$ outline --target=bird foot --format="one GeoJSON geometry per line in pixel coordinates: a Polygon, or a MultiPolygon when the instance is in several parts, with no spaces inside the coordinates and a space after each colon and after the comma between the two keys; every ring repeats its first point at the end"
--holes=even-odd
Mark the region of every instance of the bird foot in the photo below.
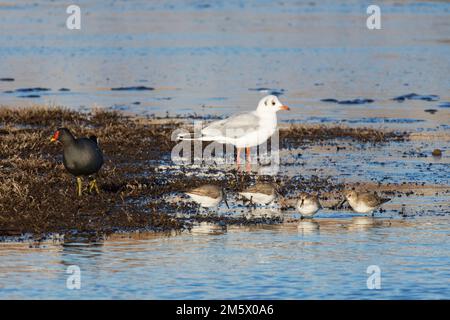
{"type": "Polygon", "coordinates": [[[90,181],[89,186],[89,190],[90,194],[94,189],[98,195],[100,193],[99,190],[96,180],[97,179],[94,179],[90,181]]]}

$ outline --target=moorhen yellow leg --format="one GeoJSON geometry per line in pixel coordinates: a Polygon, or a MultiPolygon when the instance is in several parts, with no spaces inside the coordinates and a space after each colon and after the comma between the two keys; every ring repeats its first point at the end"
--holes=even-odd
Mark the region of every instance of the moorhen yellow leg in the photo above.
{"type": "Polygon", "coordinates": [[[96,193],[98,194],[100,193],[99,190],[95,177],[94,179],[90,181],[89,186],[89,192],[92,192],[95,188],[96,193]]]}
{"type": "Polygon", "coordinates": [[[76,180],[77,178],[77,195],[80,196],[82,195],[82,182],[81,177],[77,177],[76,180]]]}

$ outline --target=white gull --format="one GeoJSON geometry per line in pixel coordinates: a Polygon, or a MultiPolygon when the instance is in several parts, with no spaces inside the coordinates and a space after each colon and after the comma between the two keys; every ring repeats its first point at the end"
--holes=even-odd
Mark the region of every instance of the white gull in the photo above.
{"type": "Polygon", "coordinates": [[[231,144],[237,147],[237,164],[239,165],[241,149],[246,147],[247,161],[250,162],[250,148],[261,144],[267,141],[274,133],[277,127],[277,111],[282,110],[289,110],[289,108],[281,103],[277,97],[272,94],[261,99],[258,104],[256,110],[249,112],[237,114],[223,120],[215,121],[201,130],[201,136],[192,138],[180,135],[178,139],[185,140],[213,141],[225,144],[231,144]]]}

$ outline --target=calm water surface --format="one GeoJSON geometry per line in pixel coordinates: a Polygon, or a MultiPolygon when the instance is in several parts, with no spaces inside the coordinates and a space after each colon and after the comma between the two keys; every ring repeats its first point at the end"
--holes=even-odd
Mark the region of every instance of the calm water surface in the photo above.
{"type": "Polygon", "coordinates": [[[426,108],[438,108],[439,102],[414,101],[402,104],[391,101],[393,97],[413,92],[439,95],[441,101],[450,101],[450,60],[450,3],[443,1],[381,1],[382,15],[382,30],[367,30],[366,25],[366,10],[371,1],[275,1],[268,0],[232,1],[141,1],[77,1],[82,11],[82,30],[76,31],[66,29],[66,4],[54,1],[0,1],[0,77],[13,77],[15,82],[0,82],[0,104],[27,105],[38,103],[58,104],[80,109],[101,106],[142,114],[172,115],[193,113],[226,115],[243,109],[252,110],[265,92],[250,89],[267,88],[284,93],[282,101],[292,107],[292,112],[279,115],[284,120],[331,121],[352,119],[366,124],[385,125],[385,119],[428,119],[420,127],[448,123],[450,108],[441,108],[435,116],[423,113],[426,108]],[[353,99],[358,97],[374,99],[375,103],[365,106],[349,106],[321,103],[324,98],[353,99]],[[26,87],[45,87],[52,91],[38,93],[39,98],[21,98],[25,94],[10,91],[26,87]],[[110,91],[119,86],[151,86],[155,91],[110,91]],[[67,87],[70,91],[58,91],[67,87]]]}
{"type": "Polygon", "coordinates": [[[31,249],[26,245],[0,244],[0,297],[36,299],[43,298],[65,298],[86,299],[90,298],[213,299],[271,299],[311,299],[316,298],[363,299],[448,299],[450,295],[450,217],[424,217],[404,220],[361,217],[342,219],[322,218],[277,226],[255,227],[251,228],[231,227],[225,232],[214,232],[208,227],[195,228],[193,232],[173,236],[121,237],[94,244],[68,243],[63,246],[50,244],[31,249]],[[69,265],[78,265],[81,270],[81,290],[66,289],[66,270],[69,265]],[[381,270],[381,290],[369,290],[366,283],[368,276],[366,270],[369,265],[378,265],[381,270]]]}
{"type": "MultiPolygon", "coordinates": [[[[450,108],[439,105],[450,100],[450,3],[443,1],[382,1],[382,30],[370,31],[365,27],[366,9],[372,1],[122,1],[77,1],[82,10],[82,31],[70,31],[65,28],[66,3],[46,1],[0,1],[0,78],[15,78],[12,82],[0,81],[0,105],[58,104],[84,110],[97,105],[144,115],[226,114],[253,109],[260,98],[267,93],[252,89],[267,88],[281,92],[281,100],[292,107],[290,113],[280,114],[280,122],[325,123],[394,128],[422,133],[444,132],[444,138],[431,139],[429,135],[420,140],[380,146],[367,146],[351,143],[341,152],[312,145],[299,150],[282,150],[282,174],[329,177],[339,181],[411,182],[444,187],[449,185],[448,163],[450,108]],[[391,101],[393,97],[413,92],[439,95],[439,101],[391,101]],[[358,97],[374,99],[375,103],[364,105],[339,105],[319,101],[324,98],[351,99],[358,97]],[[38,93],[39,98],[25,98],[15,90],[28,87],[44,87],[52,90],[38,93]],[[153,91],[110,91],[119,86],[153,86],[153,91]],[[421,153],[430,154],[435,147],[444,150],[443,158],[420,157],[421,153]],[[435,113],[425,113],[426,109],[437,109],[435,113]]],[[[386,205],[388,213],[377,219],[347,215],[322,213],[313,221],[255,228],[229,227],[226,232],[205,226],[176,236],[115,237],[96,244],[71,243],[42,245],[33,249],[27,244],[0,243],[0,298],[72,298],[76,299],[103,298],[207,299],[246,298],[308,299],[312,298],[371,299],[436,299],[450,298],[450,222],[448,193],[435,194],[433,190],[421,197],[396,198],[386,205]],[[71,265],[80,266],[82,276],[82,290],[68,290],[66,268],[71,265]],[[382,290],[369,290],[366,285],[368,265],[377,265],[381,268],[382,290]],[[397,211],[404,203],[410,216],[420,211],[424,216],[400,220],[397,211]]]]}

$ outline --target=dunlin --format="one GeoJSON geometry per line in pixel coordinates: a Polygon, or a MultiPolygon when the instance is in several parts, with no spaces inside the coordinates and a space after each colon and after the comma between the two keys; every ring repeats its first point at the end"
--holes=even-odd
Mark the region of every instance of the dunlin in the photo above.
{"type": "Polygon", "coordinates": [[[238,193],[245,198],[250,201],[251,204],[261,204],[266,205],[270,203],[275,199],[277,192],[275,188],[272,184],[268,183],[258,183],[254,185],[247,188],[241,192],[238,193]]]}
{"type": "Polygon", "coordinates": [[[227,204],[226,196],[224,190],[220,187],[216,185],[210,184],[206,184],[185,192],[186,194],[192,198],[195,202],[206,208],[213,208],[218,206],[223,198],[228,208],[228,202],[227,204]]]}
{"type": "Polygon", "coordinates": [[[306,217],[309,218],[313,217],[316,212],[322,208],[317,196],[308,194],[306,193],[302,193],[299,198],[296,206],[302,217],[306,217]]]}
{"type": "Polygon", "coordinates": [[[349,191],[345,193],[346,199],[354,211],[360,213],[368,213],[372,212],[384,203],[390,200],[386,198],[381,198],[375,193],[371,193],[367,192],[363,193],[359,193],[355,191],[349,191]]]}

